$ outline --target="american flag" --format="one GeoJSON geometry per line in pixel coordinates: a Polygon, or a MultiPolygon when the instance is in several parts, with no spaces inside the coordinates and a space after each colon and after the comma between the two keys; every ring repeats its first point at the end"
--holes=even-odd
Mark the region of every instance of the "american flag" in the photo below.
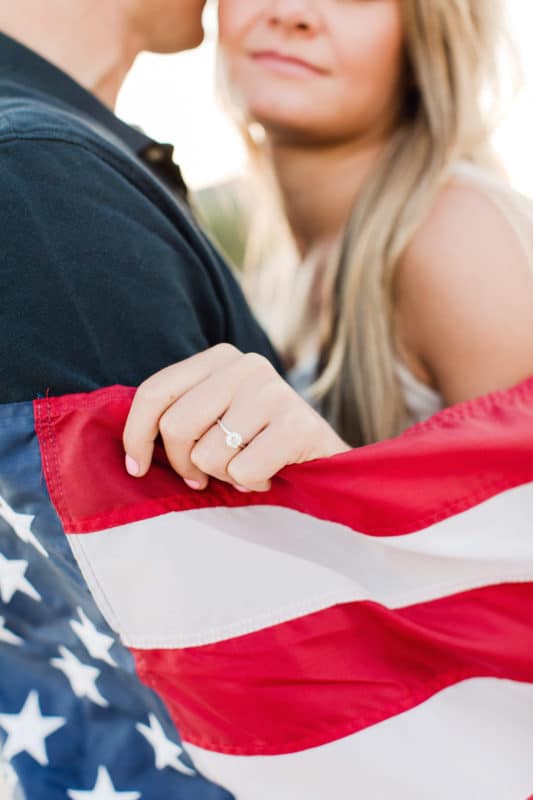
{"type": "Polygon", "coordinates": [[[243,495],[217,482],[206,493],[191,492],[169,469],[160,451],[148,477],[138,482],[124,472],[121,433],[133,392],[117,386],[88,395],[48,399],[0,409],[0,738],[9,773],[30,800],[104,800],[236,798],[240,800],[378,800],[395,797],[404,800],[527,800],[533,789],[533,379],[516,388],[449,409],[394,440],[330,459],[284,470],[267,495],[243,495]]]}

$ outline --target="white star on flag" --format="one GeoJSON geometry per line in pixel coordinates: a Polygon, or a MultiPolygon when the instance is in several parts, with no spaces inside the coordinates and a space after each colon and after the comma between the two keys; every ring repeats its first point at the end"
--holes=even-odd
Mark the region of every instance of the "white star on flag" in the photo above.
{"type": "Polygon", "coordinates": [[[14,634],[9,630],[5,626],[5,618],[0,616],[0,642],[2,642],[16,646],[23,644],[23,639],[14,634]]]}
{"type": "Polygon", "coordinates": [[[24,560],[7,560],[0,552],[0,595],[4,603],[9,603],[17,590],[40,602],[41,596],[24,576],[28,566],[28,562],[24,560]]]}
{"type": "Polygon", "coordinates": [[[43,716],[40,711],[38,694],[34,689],[28,696],[21,711],[17,714],[0,714],[0,726],[6,731],[7,735],[3,750],[3,757],[8,760],[12,759],[19,753],[26,752],[42,766],[49,765],[45,742],[46,738],[65,725],[66,721],[64,717],[43,716]]]}
{"type": "Polygon", "coordinates": [[[77,610],[82,624],[75,619],[70,622],[71,627],[82,642],[92,658],[103,661],[116,668],[117,664],[109,654],[109,651],[115,642],[114,638],[108,635],[99,632],[91,621],[87,617],[82,609],[79,606],[77,610]]]}
{"type": "Polygon", "coordinates": [[[0,499],[0,515],[14,531],[21,540],[32,545],[44,556],[48,558],[48,553],[31,531],[31,526],[35,517],[31,515],[16,513],[1,496],[0,499]]]}
{"type": "Polygon", "coordinates": [[[63,646],[59,646],[59,651],[62,658],[53,658],[50,662],[53,666],[63,672],[67,678],[75,695],[80,699],[86,697],[94,703],[102,707],[106,707],[110,704],[100,693],[95,684],[100,675],[100,670],[89,665],[86,665],[79,661],[73,653],[63,646]]]}
{"type": "Polygon", "coordinates": [[[72,800],[140,800],[142,794],[138,792],[126,792],[116,791],[110,777],[109,773],[105,767],[99,766],[97,780],[93,790],[89,791],[67,790],[68,797],[72,800]]]}
{"type": "Polygon", "coordinates": [[[139,723],[135,728],[142,734],[154,749],[156,768],[160,770],[170,767],[186,775],[196,775],[195,771],[180,762],[179,757],[183,752],[183,749],[166,737],[163,728],[154,714],[149,714],[150,727],[139,723]]]}
{"type": "Polygon", "coordinates": [[[118,666],[116,661],[109,655],[109,651],[115,643],[114,637],[99,632],[85,613],[82,608],[78,608],[78,613],[81,623],[75,619],[71,620],[70,626],[76,635],[82,642],[90,656],[106,663],[113,667],[118,666]]]}

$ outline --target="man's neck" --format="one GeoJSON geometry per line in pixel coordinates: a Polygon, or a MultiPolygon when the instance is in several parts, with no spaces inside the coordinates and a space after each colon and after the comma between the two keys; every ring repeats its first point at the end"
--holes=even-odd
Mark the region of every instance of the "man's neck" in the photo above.
{"type": "Polygon", "coordinates": [[[0,30],[34,51],[62,70],[107,106],[113,109],[120,88],[135,58],[143,46],[129,31],[120,11],[120,4],[108,1],[94,4],[91,0],[45,0],[27,0],[19,3],[4,3],[0,9],[0,30]]]}
{"type": "Polygon", "coordinates": [[[379,157],[382,147],[381,143],[351,143],[323,148],[272,146],[272,155],[275,174],[277,178],[290,228],[300,253],[304,257],[324,242],[333,241],[340,237],[348,221],[351,210],[366,178],[379,157]]]}

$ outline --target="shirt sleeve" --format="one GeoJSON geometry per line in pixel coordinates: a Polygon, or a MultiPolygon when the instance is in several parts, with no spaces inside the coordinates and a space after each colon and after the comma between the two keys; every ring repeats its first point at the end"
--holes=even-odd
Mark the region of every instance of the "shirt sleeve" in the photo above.
{"type": "Polygon", "coordinates": [[[226,266],[213,262],[213,255],[183,211],[180,227],[175,225],[158,205],[115,167],[84,146],[55,139],[16,139],[0,143],[0,215],[3,233],[0,248],[0,282],[2,288],[0,354],[0,402],[28,401],[39,395],[88,391],[111,384],[136,385],[157,370],[231,337],[233,320],[241,318],[242,341],[232,342],[244,349],[255,349],[274,359],[270,344],[252,317],[226,266]]]}

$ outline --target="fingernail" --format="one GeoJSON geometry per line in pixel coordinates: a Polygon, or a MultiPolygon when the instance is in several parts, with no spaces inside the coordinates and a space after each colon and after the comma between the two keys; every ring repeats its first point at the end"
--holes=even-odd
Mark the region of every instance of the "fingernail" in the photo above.
{"type": "Polygon", "coordinates": [[[125,460],[125,464],[127,472],[132,476],[138,476],[140,472],[140,467],[138,463],[130,456],[126,454],[125,460]]]}
{"type": "Polygon", "coordinates": [[[202,487],[201,483],[197,481],[191,480],[186,480],[184,479],[185,484],[190,488],[193,490],[197,491],[201,489],[202,487]]]}
{"type": "Polygon", "coordinates": [[[243,493],[250,493],[253,491],[252,490],[245,487],[239,485],[235,485],[235,489],[240,492],[243,493]]]}

